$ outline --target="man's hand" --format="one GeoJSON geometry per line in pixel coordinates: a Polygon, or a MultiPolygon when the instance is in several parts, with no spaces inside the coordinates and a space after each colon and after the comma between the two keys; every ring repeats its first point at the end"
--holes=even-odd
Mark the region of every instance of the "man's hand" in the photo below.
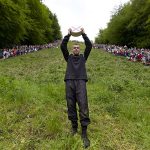
{"type": "Polygon", "coordinates": [[[84,32],[85,34],[84,28],[81,28],[82,35],[84,32]]]}
{"type": "Polygon", "coordinates": [[[72,29],[70,27],[68,30],[68,34],[71,35],[72,29]]]}

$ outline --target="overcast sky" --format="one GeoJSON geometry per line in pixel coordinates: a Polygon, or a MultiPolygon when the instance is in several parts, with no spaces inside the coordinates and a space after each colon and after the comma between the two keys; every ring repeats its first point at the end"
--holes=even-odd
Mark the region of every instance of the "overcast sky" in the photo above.
{"type": "MultiPolygon", "coordinates": [[[[99,31],[99,29],[103,29],[103,28],[107,27],[107,23],[108,23],[111,17],[113,11],[120,5],[128,2],[130,0],[43,0],[43,2],[51,11],[51,12],[56,14],[58,19],[59,25],[60,25],[63,36],[64,37],[67,33],[69,28],[73,26],[74,27],[78,27],[80,26],[84,28],[86,33],[90,39],[94,41],[94,40],[97,35],[99,31]]],[[[82,40],[81,36],[79,37],[71,37],[71,40],[75,39],[78,40],[82,40]]]]}

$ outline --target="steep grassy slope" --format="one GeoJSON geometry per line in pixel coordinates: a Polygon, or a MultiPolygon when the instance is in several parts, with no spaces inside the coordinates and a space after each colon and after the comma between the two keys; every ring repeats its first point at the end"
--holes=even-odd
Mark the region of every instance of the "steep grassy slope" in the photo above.
{"type": "MultiPolygon", "coordinates": [[[[83,150],[82,143],[80,136],[80,131],[74,138],[70,134],[70,123],[67,118],[67,113],[65,97],[64,77],[66,64],[59,49],[49,49],[10,59],[0,61],[0,149],[5,150],[70,150],[83,150]]],[[[87,84],[91,123],[89,127],[88,133],[91,140],[91,145],[90,150],[150,150],[150,68],[146,67],[139,63],[128,62],[125,58],[113,56],[101,50],[93,49],[87,63],[87,70],[89,78],[89,82],[87,84]]]]}

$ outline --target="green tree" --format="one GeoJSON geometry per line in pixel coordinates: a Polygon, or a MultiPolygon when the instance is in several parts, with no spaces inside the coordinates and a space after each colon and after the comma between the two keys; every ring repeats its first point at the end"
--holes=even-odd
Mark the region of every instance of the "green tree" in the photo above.
{"type": "Polygon", "coordinates": [[[1,49],[3,47],[13,46],[15,44],[19,43],[24,37],[27,33],[27,29],[26,31],[28,25],[28,21],[26,19],[25,10],[21,8],[18,4],[10,0],[0,0],[0,34],[0,45],[1,49]]]}
{"type": "Polygon", "coordinates": [[[58,20],[56,14],[52,14],[52,13],[49,9],[49,19],[50,19],[52,23],[51,22],[51,27],[50,25],[48,29],[47,29],[45,34],[47,38],[50,42],[57,40],[59,40],[63,37],[62,36],[60,29],[60,26],[58,22],[58,20]]]}
{"type": "Polygon", "coordinates": [[[62,35],[60,31],[60,28],[56,14],[54,14],[52,20],[52,24],[53,34],[54,40],[58,40],[62,38],[62,35]]]}
{"type": "Polygon", "coordinates": [[[42,44],[46,42],[45,35],[44,36],[45,28],[47,25],[48,22],[50,25],[50,20],[47,19],[49,18],[45,15],[47,15],[45,11],[44,7],[39,0],[27,0],[27,4],[29,8],[30,12],[27,15],[29,19],[30,27],[28,30],[28,35],[26,39],[25,43],[32,44],[42,44]]]}
{"type": "Polygon", "coordinates": [[[52,14],[50,10],[43,4],[41,0],[0,0],[0,22],[1,20],[0,29],[0,48],[12,46],[19,44],[44,44],[50,42],[52,42],[58,39],[61,39],[62,37],[59,24],[58,23],[57,16],[52,14]]]}
{"type": "Polygon", "coordinates": [[[150,0],[146,0],[140,1],[142,0],[131,0],[130,2],[122,6],[117,9],[112,16],[110,21],[108,24],[107,28],[102,32],[97,35],[99,36],[95,38],[98,39],[104,42],[105,43],[115,44],[132,46],[149,48],[150,46],[150,0]]]}
{"type": "Polygon", "coordinates": [[[100,29],[99,32],[98,36],[95,38],[95,43],[101,44],[105,44],[103,43],[108,44],[109,42],[107,36],[106,38],[107,34],[107,29],[100,29]]]}
{"type": "Polygon", "coordinates": [[[150,47],[150,31],[149,33],[150,29],[150,24],[149,20],[150,16],[150,1],[148,0],[140,1],[142,0],[132,0],[131,8],[132,12],[132,20],[131,18],[130,22],[128,26],[128,30],[133,34],[133,44],[138,47],[150,47]]]}

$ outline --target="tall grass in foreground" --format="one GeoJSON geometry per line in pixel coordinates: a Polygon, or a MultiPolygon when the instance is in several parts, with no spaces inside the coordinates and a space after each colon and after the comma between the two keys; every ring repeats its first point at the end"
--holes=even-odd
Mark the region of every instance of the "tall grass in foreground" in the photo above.
{"type": "MultiPolygon", "coordinates": [[[[70,123],[67,118],[67,113],[65,97],[65,89],[63,80],[65,72],[66,64],[59,49],[48,49],[18,57],[0,61],[0,149],[5,150],[83,150],[82,143],[80,136],[80,131],[74,138],[70,134],[70,123]]],[[[146,67],[139,63],[128,62],[124,57],[116,57],[105,52],[103,50],[93,49],[87,63],[87,69],[89,80],[87,84],[91,123],[88,132],[91,143],[90,150],[150,150],[150,68],[146,67]]]]}

